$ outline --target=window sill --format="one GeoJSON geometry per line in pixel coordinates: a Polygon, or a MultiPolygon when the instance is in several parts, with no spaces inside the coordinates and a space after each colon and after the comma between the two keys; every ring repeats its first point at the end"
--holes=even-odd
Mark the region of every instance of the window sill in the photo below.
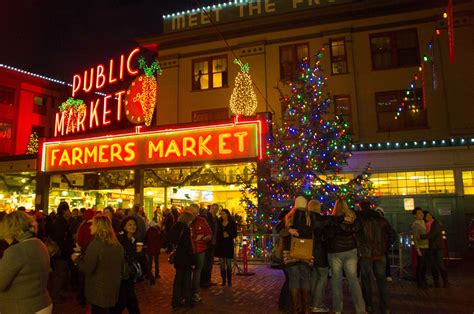
{"type": "Polygon", "coordinates": [[[229,88],[229,86],[228,85],[224,86],[215,88],[201,89],[191,90],[191,92],[201,92],[212,91],[224,89],[229,88]]]}

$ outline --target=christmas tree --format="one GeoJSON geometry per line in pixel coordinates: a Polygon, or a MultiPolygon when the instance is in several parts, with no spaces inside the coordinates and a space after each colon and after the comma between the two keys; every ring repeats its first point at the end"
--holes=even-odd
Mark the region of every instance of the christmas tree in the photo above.
{"type": "Polygon", "coordinates": [[[350,149],[352,142],[352,138],[349,133],[349,124],[343,119],[342,115],[336,115],[333,119],[328,119],[330,106],[332,102],[330,94],[326,91],[327,85],[327,78],[323,75],[320,65],[322,50],[315,55],[316,61],[312,67],[308,60],[304,60],[299,66],[297,79],[288,83],[291,93],[285,96],[280,90],[280,100],[287,111],[282,113],[286,118],[282,126],[273,125],[273,133],[268,142],[266,155],[270,171],[270,175],[261,179],[265,181],[265,190],[258,190],[252,186],[243,187],[242,201],[253,215],[249,215],[251,223],[261,226],[270,226],[275,223],[276,215],[272,209],[279,202],[293,199],[297,196],[302,195],[309,199],[315,199],[321,202],[323,206],[323,210],[330,211],[336,199],[343,196],[353,208],[361,199],[370,197],[371,185],[368,172],[370,165],[359,175],[348,181],[341,172],[351,154],[350,149]],[[258,208],[251,200],[256,196],[259,200],[258,208]]]}
{"type": "Polygon", "coordinates": [[[39,140],[38,136],[36,132],[34,132],[30,134],[29,141],[27,147],[27,149],[26,154],[31,155],[31,154],[35,154],[38,152],[39,144],[39,140]]]}

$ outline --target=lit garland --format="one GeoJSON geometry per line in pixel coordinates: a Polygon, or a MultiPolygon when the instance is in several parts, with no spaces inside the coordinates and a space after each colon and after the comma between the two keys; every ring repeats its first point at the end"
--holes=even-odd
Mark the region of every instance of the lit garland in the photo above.
{"type": "Polygon", "coordinates": [[[64,116],[66,123],[66,134],[73,132],[78,128],[79,122],[84,120],[85,118],[87,108],[82,99],[76,99],[69,97],[66,102],[63,102],[59,107],[60,113],[64,114],[64,116]]]}
{"type": "Polygon", "coordinates": [[[26,154],[31,155],[31,154],[35,154],[38,152],[39,144],[39,140],[38,136],[36,132],[34,132],[30,135],[29,140],[27,147],[26,154]]]}
{"type": "Polygon", "coordinates": [[[145,75],[141,75],[137,80],[142,83],[142,89],[141,93],[137,93],[135,97],[133,98],[133,102],[140,102],[144,117],[145,125],[150,127],[153,116],[154,110],[156,105],[157,97],[157,83],[155,73],[158,75],[162,75],[162,70],[158,61],[156,60],[148,67],[144,58],[140,57],[138,60],[140,69],[144,71],[145,75]]]}
{"type": "Polygon", "coordinates": [[[371,198],[372,192],[368,166],[364,172],[343,185],[338,175],[346,164],[347,158],[351,157],[352,137],[348,134],[349,124],[338,114],[333,121],[323,117],[328,111],[332,96],[326,92],[327,78],[323,76],[320,63],[323,54],[320,50],[316,55],[316,61],[313,67],[305,59],[299,67],[299,75],[296,80],[289,83],[291,94],[286,96],[280,90],[280,101],[285,105],[288,114],[292,120],[284,123],[280,128],[273,124],[273,135],[268,139],[266,154],[270,176],[258,176],[260,185],[265,186],[265,191],[252,185],[243,185],[241,202],[247,206],[249,221],[255,232],[259,229],[266,230],[276,223],[277,213],[275,207],[280,203],[293,199],[297,196],[302,195],[309,199],[315,199],[321,202],[324,210],[330,211],[336,199],[340,197],[346,198],[350,206],[354,207],[362,198],[371,198]],[[254,198],[259,200],[258,207],[255,203],[254,198]]]}
{"type": "Polygon", "coordinates": [[[238,115],[251,116],[255,114],[257,107],[257,98],[255,93],[253,89],[253,85],[251,77],[249,74],[249,64],[243,64],[239,59],[235,59],[233,62],[241,66],[241,72],[238,73],[235,82],[235,86],[230,99],[230,109],[233,114],[238,115]]]}

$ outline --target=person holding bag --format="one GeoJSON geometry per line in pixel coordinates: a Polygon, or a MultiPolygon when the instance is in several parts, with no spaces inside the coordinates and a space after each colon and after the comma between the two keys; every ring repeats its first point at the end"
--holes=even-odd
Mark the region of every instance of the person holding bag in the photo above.
{"type": "Polygon", "coordinates": [[[313,262],[312,251],[313,253],[313,237],[314,217],[315,213],[310,213],[307,209],[307,200],[302,196],[298,196],[295,200],[294,208],[285,216],[285,229],[280,233],[284,242],[283,256],[284,266],[288,272],[289,280],[289,287],[292,300],[294,313],[308,313],[310,305],[310,282],[311,266],[313,262]]]}

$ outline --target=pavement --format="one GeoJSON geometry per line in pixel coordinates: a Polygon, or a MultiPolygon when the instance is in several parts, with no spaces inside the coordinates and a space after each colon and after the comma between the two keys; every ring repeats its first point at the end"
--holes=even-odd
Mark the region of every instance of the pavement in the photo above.
{"type": "MultiPolygon", "coordinates": [[[[174,277],[174,268],[166,262],[166,256],[162,255],[160,260],[161,278],[157,279],[155,285],[151,286],[146,282],[137,283],[136,289],[142,314],[163,313],[256,313],[260,314],[269,313],[285,313],[278,310],[278,296],[284,280],[283,272],[278,269],[274,269],[265,264],[249,265],[249,270],[256,273],[252,276],[233,276],[233,287],[216,285],[208,289],[202,289],[200,293],[202,300],[192,308],[180,308],[172,312],[171,303],[172,284],[174,277]]],[[[450,284],[448,288],[438,288],[418,289],[413,281],[398,278],[394,269],[393,282],[389,283],[392,306],[392,313],[474,313],[474,252],[463,260],[450,262],[448,270],[450,284]]],[[[85,309],[81,308],[71,292],[70,293],[67,303],[54,305],[53,313],[62,314],[79,314],[88,313],[85,309]]],[[[344,313],[354,313],[347,284],[344,281],[344,313]]],[[[220,282],[219,265],[213,265],[213,281],[220,282]]],[[[326,292],[326,305],[331,309],[331,292],[329,283],[326,292]]]]}

